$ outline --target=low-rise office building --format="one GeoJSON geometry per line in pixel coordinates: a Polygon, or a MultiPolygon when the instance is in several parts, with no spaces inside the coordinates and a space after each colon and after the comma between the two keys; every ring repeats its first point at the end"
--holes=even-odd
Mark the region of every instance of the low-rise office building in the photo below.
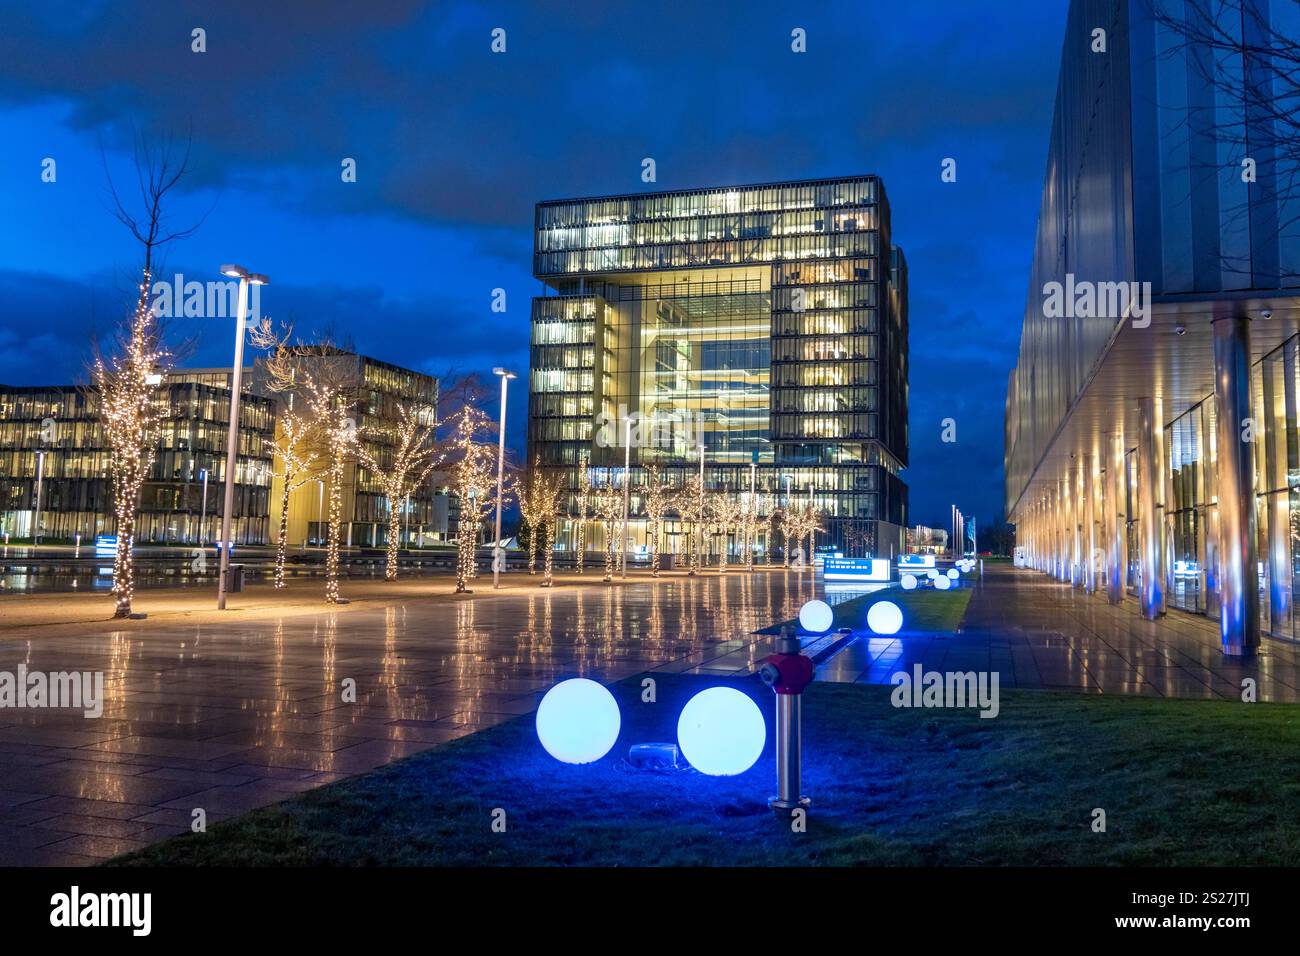
{"type": "MultiPolygon", "coordinates": [[[[75,386],[0,387],[0,531],[14,538],[34,538],[39,514],[39,538],[49,541],[70,541],[115,533],[107,447],[97,407],[98,395],[94,389],[75,386]]],[[[230,402],[229,370],[179,370],[168,374],[157,399],[166,406],[154,461],[142,489],[136,536],[137,544],[194,544],[214,541],[219,536],[230,402]]],[[[241,404],[232,536],[237,544],[265,544],[268,531],[268,501],[272,471],[271,443],[275,425],[274,402],[245,389],[241,404]]]]}

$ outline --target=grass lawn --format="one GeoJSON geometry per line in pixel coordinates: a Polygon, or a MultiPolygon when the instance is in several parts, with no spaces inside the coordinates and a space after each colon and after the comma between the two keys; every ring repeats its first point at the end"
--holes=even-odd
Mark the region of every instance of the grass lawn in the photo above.
{"type": "MultiPolygon", "coordinates": [[[[962,620],[973,591],[966,586],[943,592],[930,587],[907,591],[896,586],[831,605],[834,615],[832,629],[847,627],[858,632],[867,632],[867,613],[871,605],[882,600],[892,601],[903,611],[904,624],[900,635],[930,633],[953,633],[962,620]]],[[[759,633],[779,633],[783,623],[760,629],[759,633]]],[[[798,621],[789,621],[784,623],[797,630],[798,621]]]]}
{"type": "Polygon", "coordinates": [[[805,697],[805,789],[814,799],[806,833],[798,834],[765,807],[774,782],[771,736],[760,763],[735,778],[708,778],[689,769],[668,775],[633,771],[621,761],[630,743],[674,739],[677,714],[691,693],[727,682],[754,696],[770,720],[771,694],[754,678],[732,681],[683,676],[658,676],[658,703],[641,703],[639,678],[613,686],[623,713],[623,731],[613,752],[595,764],[578,767],[556,763],[539,748],[530,715],[366,774],[115,860],[110,865],[789,865],[1141,865],[1294,864],[1300,860],[1300,706],[1091,696],[1028,691],[1005,692],[998,719],[980,719],[976,711],[894,709],[888,687],[815,683],[805,697]],[[1107,832],[1091,832],[1092,811],[1099,806],[1107,813],[1107,832]],[[506,833],[491,830],[493,808],[506,810],[506,833]]]}

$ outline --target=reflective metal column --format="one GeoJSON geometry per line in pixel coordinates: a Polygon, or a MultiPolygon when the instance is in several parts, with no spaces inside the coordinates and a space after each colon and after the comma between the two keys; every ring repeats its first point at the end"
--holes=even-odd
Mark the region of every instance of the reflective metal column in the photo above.
{"type": "Polygon", "coordinates": [[[1108,556],[1107,569],[1107,600],[1111,605],[1121,604],[1125,592],[1127,572],[1126,479],[1126,469],[1125,446],[1122,433],[1117,433],[1111,438],[1110,461],[1107,471],[1108,483],[1107,498],[1111,505],[1108,510],[1107,539],[1108,556]]]}
{"type": "Polygon", "coordinates": [[[1258,646],[1260,636],[1258,587],[1256,573],[1256,527],[1252,451],[1248,438],[1253,439],[1253,430],[1245,431],[1246,420],[1251,417],[1249,319],[1242,317],[1224,317],[1213,320],[1217,449],[1217,485],[1220,557],[1220,627],[1223,652],[1234,657],[1250,653],[1258,646]]]}
{"type": "Polygon", "coordinates": [[[1084,579],[1084,588],[1089,594],[1096,591],[1099,568],[1096,521],[1097,511],[1095,469],[1095,457],[1090,455],[1082,458],[1081,463],[1083,479],[1083,516],[1084,522],[1082,535],[1084,579]]]}
{"type": "Polygon", "coordinates": [[[1202,486],[1200,496],[1203,527],[1199,536],[1203,544],[1201,557],[1205,595],[1205,613],[1211,617],[1218,617],[1220,607],[1219,598],[1220,562],[1217,493],[1216,462],[1215,408],[1213,400],[1203,403],[1200,419],[1200,444],[1202,486]]]}
{"type": "Polygon", "coordinates": [[[1137,448],[1139,545],[1140,581],[1139,599],[1141,613],[1145,619],[1156,619],[1162,612],[1163,580],[1161,574],[1160,518],[1157,507],[1158,467],[1155,409],[1154,398],[1138,398],[1139,428],[1137,448]]]}

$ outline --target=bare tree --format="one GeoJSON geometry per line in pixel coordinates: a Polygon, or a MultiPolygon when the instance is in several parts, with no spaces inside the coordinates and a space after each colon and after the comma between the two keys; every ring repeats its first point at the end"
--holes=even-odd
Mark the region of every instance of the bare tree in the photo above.
{"type": "Polygon", "coordinates": [[[396,402],[380,422],[362,429],[364,436],[379,439],[379,451],[373,451],[360,441],[356,445],[356,453],[359,461],[372,473],[383,490],[388,503],[388,526],[385,579],[391,581],[397,579],[400,529],[400,507],[410,493],[427,479],[437,461],[440,452],[437,440],[437,410],[430,405],[396,402]]]}
{"type": "Polygon", "coordinates": [[[581,575],[584,570],[587,525],[590,515],[592,488],[592,482],[589,465],[587,459],[583,458],[579,465],[578,492],[577,490],[578,508],[577,525],[575,531],[575,554],[576,572],[581,575]]]}
{"type": "Polygon", "coordinates": [[[673,494],[671,488],[664,483],[664,479],[656,466],[651,465],[646,468],[646,476],[643,488],[643,500],[648,522],[648,537],[651,556],[651,569],[653,577],[658,577],[660,569],[660,546],[665,515],[672,506],[673,494]]]}
{"type": "Polygon", "coordinates": [[[729,489],[724,488],[709,494],[708,499],[707,512],[709,522],[722,539],[720,552],[719,573],[726,574],[728,570],[729,544],[729,535],[740,523],[742,515],[742,505],[736,494],[729,489]]]}
{"type": "MultiPolygon", "coordinates": [[[[1164,46],[1158,56],[1183,59],[1213,94],[1200,102],[1187,102],[1184,121],[1174,128],[1188,135],[1209,133],[1224,149],[1210,152],[1198,168],[1191,168],[1192,189],[1212,188],[1227,166],[1250,185],[1248,203],[1256,208],[1251,218],[1261,217],[1266,229],[1287,234],[1300,217],[1300,174],[1300,32],[1294,28],[1299,0],[1144,0],[1157,23],[1177,42],[1164,46]]],[[[1224,254],[1234,271],[1250,272],[1250,260],[1224,254]]],[[[1233,212],[1244,214],[1246,203],[1233,212]]]]}
{"type": "Polygon", "coordinates": [[[447,394],[454,407],[443,421],[447,428],[446,451],[441,463],[447,468],[451,488],[459,503],[459,516],[457,534],[458,552],[456,593],[472,593],[468,583],[476,572],[476,550],[479,531],[494,502],[497,451],[496,442],[497,423],[481,406],[483,395],[477,379],[471,375],[457,383],[447,394]]]}
{"type": "Polygon", "coordinates": [[[693,475],[686,482],[678,497],[678,512],[689,525],[688,538],[689,565],[688,576],[695,576],[701,568],[705,539],[707,516],[703,480],[697,475],[693,475]]]}
{"type": "Polygon", "coordinates": [[[516,497],[524,520],[529,525],[528,560],[529,575],[535,574],[537,549],[541,549],[545,556],[543,587],[551,584],[553,567],[554,531],[562,491],[560,474],[549,474],[541,469],[539,460],[535,460],[533,467],[519,482],[519,490],[516,497]]]}
{"type": "Polygon", "coordinates": [[[203,221],[185,229],[171,229],[166,223],[165,204],[188,170],[188,146],[183,155],[174,155],[170,143],[154,150],[137,141],[135,158],[140,208],[135,210],[118,193],[104,162],[114,216],[125,226],[142,249],[141,277],[133,310],[117,332],[107,354],[93,342],[92,378],[109,453],[109,471],[115,512],[117,541],[114,559],[112,591],[116,618],[132,617],[134,584],[133,548],[141,489],[154,463],[165,407],[159,396],[172,355],[163,342],[163,330],[149,300],[156,259],[170,243],[193,233],[203,221]]]}
{"type": "Polygon", "coordinates": [[[277,533],[274,572],[274,586],[281,589],[287,586],[284,575],[287,551],[289,505],[292,492],[318,478],[318,471],[315,467],[319,453],[311,447],[314,440],[310,420],[285,404],[278,413],[274,452],[280,463],[279,476],[282,482],[280,519],[277,533]]]}
{"type": "Polygon", "coordinates": [[[342,482],[345,462],[357,447],[356,425],[353,413],[360,386],[360,378],[355,353],[333,344],[329,337],[310,345],[293,344],[289,328],[277,336],[267,320],[254,332],[253,343],[270,351],[264,364],[268,389],[300,398],[307,410],[310,430],[319,443],[319,463],[329,483],[328,537],[326,555],[326,603],[347,603],[340,596],[340,543],[342,528],[342,482]]]}
{"type": "Polygon", "coordinates": [[[595,513],[602,522],[605,536],[605,572],[603,580],[606,584],[612,581],[615,558],[616,526],[622,514],[622,495],[612,482],[594,492],[595,513]]]}

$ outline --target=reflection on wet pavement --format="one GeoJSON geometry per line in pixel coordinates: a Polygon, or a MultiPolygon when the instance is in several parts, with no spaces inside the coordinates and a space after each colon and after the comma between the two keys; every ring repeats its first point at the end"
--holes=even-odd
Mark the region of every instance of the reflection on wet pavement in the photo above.
{"type": "MultiPolygon", "coordinates": [[[[753,631],[796,616],[803,601],[822,595],[812,575],[778,571],[744,574],[486,595],[455,603],[418,602],[274,619],[182,627],[162,624],[148,631],[0,642],[0,671],[104,671],[106,700],[100,720],[66,710],[0,709],[0,864],[89,863],[189,829],[194,808],[203,808],[209,824],[533,711],[545,690],[559,679],[580,674],[608,682],[652,670],[706,674],[748,673],[771,649],[772,638],[753,631]],[[355,681],[355,703],[343,700],[346,681],[355,681]]],[[[1300,700],[1297,647],[1268,640],[1258,659],[1241,665],[1220,657],[1214,621],[1174,612],[1154,624],[1034,573],[992,569],[976,588],[963,628],[957,635],[861,636],[818,669],[821,680],[888,683],[891,674],[917,663],[934,670],[997,670],[1003,687],[1056,688],[1086,692],[1237,698],[1244,675],[1258,679],[1260,700],[1300,700]]]]}
{"type": "Polygon", "coordinates": [[[209,824],[534,710],[543,692],[561,677],[583,674],[608,682],[655,668],[702,673],[747,670],[770,650],[770,638],[753,636],[753,630],[790,617],[816,592],[812,575],[776,572],[672,579],[613,588],[591,587],[492,595],[456,603],[422,603],[215,625],[157,627],[146,632],[0,642],[0,671],[104,671],[106,699],[102,719],[85,719],[79,711],[5,709],[0,715],[0,863],[89,863],[188,829],[194,808],[203,808],[209,824]],[[355,704],[343,700],[344,681],[355,681],[355,704]]]}

